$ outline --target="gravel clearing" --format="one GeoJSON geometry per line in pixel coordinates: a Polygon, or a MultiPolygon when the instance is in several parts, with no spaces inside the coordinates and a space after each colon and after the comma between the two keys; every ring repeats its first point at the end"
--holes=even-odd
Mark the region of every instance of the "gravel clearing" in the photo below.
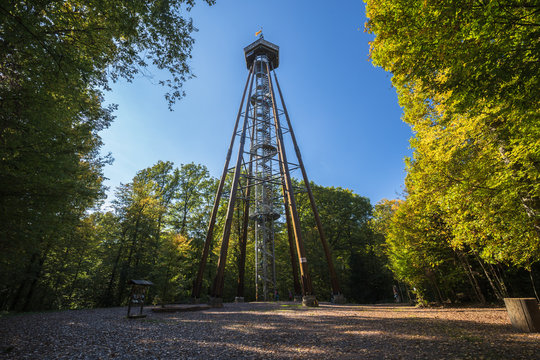
{"type": "Polygon", "coordinates": [[[145,307],[146,319],[126,319],[126,308],[94,309],[8,315],[0,318],[0,358],[11,359],[540,359],[540,334],[525,334],[515,331],[510,324],[504,308],[460,308],[422,309],[404,306],[386,305],[335,305],[323,303],[317,308],[305,308],[291,302],[226,304],[224,308],[193,312],[169,313],[154,313],[145,307]]]}

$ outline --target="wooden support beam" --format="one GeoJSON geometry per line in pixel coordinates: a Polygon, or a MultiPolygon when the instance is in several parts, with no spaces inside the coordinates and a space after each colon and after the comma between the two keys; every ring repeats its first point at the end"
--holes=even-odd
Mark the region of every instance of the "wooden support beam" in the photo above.
{"type": "Polygon", "coordinates": [[[213,233],[217,215],[219,208],[219,203],[222,195],[231,156],[236,136],[242,109],[244,102],[246,93],[249,85],[250,90],[253,79],[253,65],[249,71],[237,116],[229,147],[225,163],[219,185],[215,196],[214,203],[209,223],[205,242],[201,259],[198,270],[197,276],[194,283],[192,293],[192,297],[195,301],[200,298],[203,276],[208,256],[210,245],[213,240],[213,233]]]}
{"type": "Polygon", "coordinates": [[[303,295],[306,296],[314,295],[312,285],[311,279],[308,268],[307,259],[303,242],[298,214],[289,170],[287,158],[284,147],[282,131],[274,95],[273,86],[268,65],[267,63],[266,67],[269,86],[272,103],[277,143],[284,172],[282,175],[284,177],[291,216],[299,261],[301,278],[302,279],[303,295]]]}
{"type": "MultiPolygon", "coordinates": [[[[246,137],[246,132],[249,114],[250,103],[253,81],[251,81],[249,91],[248,100],[246,103],[246,107],[240,139],[236,164],[229,197],[229,201],[227,211],[223,232],[221,248],[217,271],[213,284],[211,295],[215,299],[221,299],[223,290],[224,280],[224,272],[225,268],[232,223],[233,218],[239,179],[241,171],[241,167],[246,137]]],[[[213,304],[219,306],[219,300],[213,304]]]]}
{"type": "Polygon", "coordinates": [[[283,97],[275,71],[274,72],[274,77],[283,108],[284,113],[289,131],[297,157],[298,163],[300,167],[310,202],[315,219],[320,238],[325,254],[329,269],[333,294],[335,296],[341,294],[339,285],[332,258],[330,249],[323,229],[322,224],[309,181],[298,145],[296,139],[288,113],[283,97]]]}

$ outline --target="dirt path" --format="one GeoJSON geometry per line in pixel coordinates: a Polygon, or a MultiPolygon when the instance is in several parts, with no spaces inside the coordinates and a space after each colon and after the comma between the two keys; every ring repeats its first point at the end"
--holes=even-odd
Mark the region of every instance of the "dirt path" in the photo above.
{"type": "Polygon", "coordinates": [[[225,304],[224,309],[212,309],[199,312],[173,313],[153,313],[145,308],[148,318],[133,320],[125,319],[126,308],[119,308],[39,313],[0,317],[0,358],[13,359],[233,359],[475,359],[540,359],[540,334],[522,334],[513,330],[503,308],[425,309],[391,305],[369,306],[321,304],[320,308],[304,308],[292,303],[269,303],[225,304]]]}

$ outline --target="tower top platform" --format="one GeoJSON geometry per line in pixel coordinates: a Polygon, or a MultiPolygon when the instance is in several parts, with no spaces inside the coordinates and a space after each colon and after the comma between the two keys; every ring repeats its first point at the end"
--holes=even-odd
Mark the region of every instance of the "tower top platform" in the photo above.
{"type": "Polygon", "coordinates": [[[245,55],[247,68],[249,69],[253,63],[256,56],[261,55],[266,55],[269,60],[270,71],[276,68],[279,66],[279,46],[265,40],[262,37],[257,40],[244,48],[245,55]]]}

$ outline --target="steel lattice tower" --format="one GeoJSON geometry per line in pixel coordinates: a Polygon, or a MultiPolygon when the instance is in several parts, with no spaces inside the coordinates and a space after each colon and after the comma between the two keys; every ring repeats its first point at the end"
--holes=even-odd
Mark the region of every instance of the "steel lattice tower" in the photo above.
{"type": "Polygon", "coordinates": [[[255,279],[257,300],[267,300],[276,288],[275,248],[274,243],[274,222],[280,218],[279,204],[283,203],[287,228],[295,291],[296,295],[302,294],[304,306],[317,306],[317,301],[312,288],[296,205],[295,194],[290,175],[291,169],[300,169],[313,212],[329,268],[334,302],[340,302],[344,300],[340,292],[331,256],[310,186],[275,71],[279,64],[279,47],[265,40],[262,36],[244,49],[247,67],[249,71],[241,101],[223,171],[216,194],[198,273],[194,283],[192,295],[196,302],[200,297],[203,277],[218,212],[228,172],[233,174],[222,238],[222,242],[217,271],[211,289],[211,304],[217,307],[222,306],[224,274],[234,212],[237,199],[242,199],[244,207],[241,225],[239,271],[237,299],[243,299],[246,249],[249,221],[253,221],[255,237],[255,279]],[[297,165],[288,161],[284,144],[284,133],[288,133],[295,150],[297,165]],[[235,167],[228,169],[236,139],[239,139],[237,160],[235,167]],[[274,80],[280,98],[281,108],[278,107],[274,90],[274,80]],[[281,123],[283,116],[287,122],[285,128],[281,123]],[[238,128],[243,117],[241,129],[238,128]],[[246,139],[249,143],[246,149],[246,139]]]}
{"type": "MultiPolygon", "coordinates": [[[[272,101],[269,89],[269,83],[266,71],[269,61],[266,54],[256,55],[254,63],[255,91],[250,100],[252,108],[251,119],[254,131],[251,140],[250,152],[254,158],[255,166],[255,171],[250,174],[254,183],[255,193],[253,204],[250,213],[250,218],[255,221],[255,274],[256,296],[257,300],[269,300],[269,290],[275,291],[276,287],[274,234],[274,221],[281,216],[274,208],[276,184],[276,175],[273,170],[273,164],[278,153],[274,135],[272,129],[272,101]]],[[[279,182],[279,172],[277,178],[279,182]]]]}

